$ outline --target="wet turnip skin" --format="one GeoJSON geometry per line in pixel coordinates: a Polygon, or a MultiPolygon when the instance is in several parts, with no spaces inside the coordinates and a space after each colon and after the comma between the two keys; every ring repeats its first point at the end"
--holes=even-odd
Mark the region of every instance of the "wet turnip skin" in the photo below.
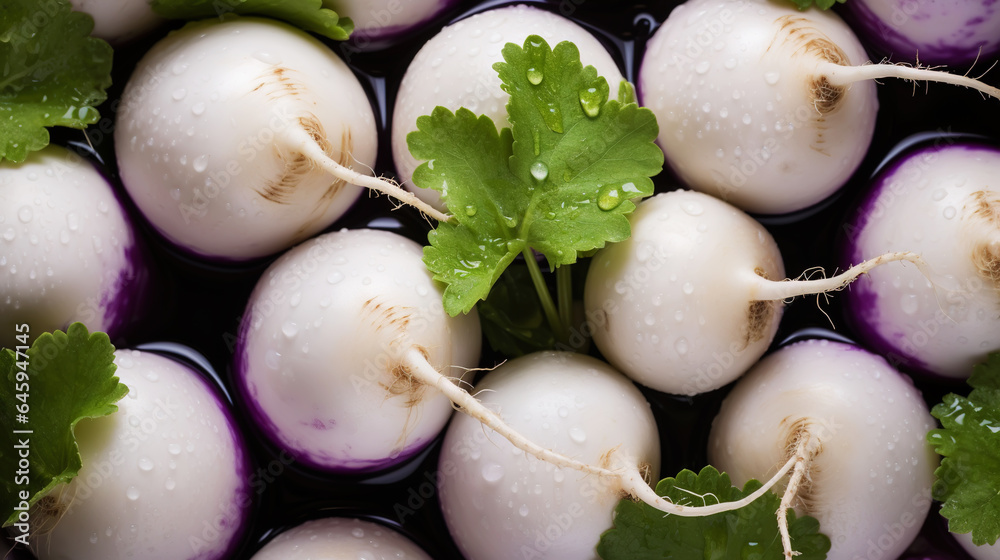
{"type": "Polygon", "coordinates": [[[750,478],[765,479],[788,458],[789,446],[804,429],[820,442],[820,450],[808,467],[809,484],[799,492],[796,511],[817,518],[824,533],[832,539],[828,560],[866,558],[872,547],[885,558],[898,558],[917,535],[931,505],[931,486],[938,459],[926,440],[927,432],[937,426],[920,394],[909,379],[895,370],[882,358],[853,345],[823,340],[808,340],[784,347],[763,359],[739,381],[725,400],[713,423],[709,446],[709,463],[730,474],[735,485],[742,485],[750,478]]]}
{"type": "Polygon", "coordinates": [[[360,519],[342,518],[326,518],[307,522],[281,533],[254,555],[250,560],[432,560],[430,556],[411,541],[395,531],[377,523],[360,519]]]}
{"type": "Polygon", "coordinates": [[[408,381],[401,364],[403,352],[418,345],[436,370],[458,379],[478,365],[481,333],[476,312],[451,318],[443,311],[442,290],[422,263],[422,246],[397,234],[372,230],[344,230],[319,236],[287,252],[266,271],[255,287],[242,322],[236,354],[237,383],[254,419],[274,442],[311,467],[338,472],[374,471],[397,464],[423,449],[440,431],[452,413],[452,403],[434,389],[408,381]]]}
{"type": "MultiPolygon", "coordinates": [[[[84,467],[68,486],[56,488],[47,496],[57,498],[57,511],[66,511],[60,519],[47,519],[55,527],[46,534],[36,531],[30,545],[39,560],[223,560],[233,554],[249,518],[249,462],[243,438],[232,418],[229,407],[197,372],[167,357],[144,351],[117,350],[115,360],[118,378],[130,388],[127,396],[117,403],[120,410],[106,417],[81,420],[75,431],[84,467]]],[[[32,515],[42,527],[46,518],[36,507],[32,515]]]]}
{"type": "Polygon", "coordinates": [[[953,378],[968,378],[975,364],[985,361],[987,354],[1000,348],[1000,277],[993,271],[1000,270],[1000,186],[995,181],[1000,172],[1000,152],[994,147],[974,142],[954,141],[944,145],[919,148],[897,158],[877,176],[871,190],[844,228],[843,263],[902,247],[920,254],[933,274],[929,278],[913,267],[892,263],[873,271],[850,287],[845,295],[849,319],[866,342],[891,360],[916,371],[953,378]]]}

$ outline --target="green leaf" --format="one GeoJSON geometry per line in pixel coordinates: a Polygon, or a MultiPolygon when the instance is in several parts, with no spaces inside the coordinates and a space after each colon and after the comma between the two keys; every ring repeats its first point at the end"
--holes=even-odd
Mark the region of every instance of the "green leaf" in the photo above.
{"type": "Polygon", "coordinates": [[[995,544],[1000,535],[1000,431],[1000,352],[989,355],[987,363],[976,366],[968,382],[974,389],[967,398],[954,394],[945,395],[943,402],[932,408],[932,415],[940,421],[944,428],[929,431],[928,440],[943,458],[935,473],[933,497],[944,503],[940,513],[949,520],[949,530],[955,533],[972,533],[972,540],[976,545],[995,544]]]}
{"type": "Polygon", "coordinates": [[[93,19],[88,15],[73,11],[68,0],[51,0],[44,2],[33,0],[5,0],[0,7],[0,65],[3,69],[3,76],[0,80],[0,160],[8,159],[16,163],[23,162],[29,153],[44,148],[50,142],[47,127],[62,126],[81,129],[96,122],[100,116],[95,107],[106,99],[105,90],[111,85],[112,49],[106,42],[89,36],[93,28],[93,19]]]}
{"type": "Polygon", "coordinates": [[[5,348],[0,354],[0,400],[3,404],[0,416],[0,469],[9,476],[0,477],[0,484],[3,488],[1,513],[7,513],[5,526],[15,522],[18,513],[15,509],[26,495],[29,504],[34,503],[59,484],[68,482],[77,475],[82,464],[73,429],[81,419],[102,417],[117,411],[115,403],[127,394],[128,388],[115,377],[114,349],[105,333],[89,333],[82,323],[74,323],[65,332],[57,331],[39,336],[24,355],[5,348]],[[28,449],[30,466],[26,480],[14,475],[18,471],[19,454],[26,444],[28,449]],[[20,411],[16,408],[25,404],[26,423],[19,422],[20,411]],[[31,434],[15,434],[19,430],[30,430],[31,434]]]}
{"type": "Polygon", "coordinates": [[[814,5],[821,10],[828,10],[837,3],[845,3],[847,0],[792,0],[799,10],[803,11],[809,9],[814,5]]]}
{"type": "Polygon", "coordinates": [[[347,40],[354,28],[353,23],[349,18],[339,16],[335,11],[322,7],[322,0],[152,0],[153,11],[162,17],[174,19],[196,19],[210,17],[222,17],[228,14],[256,15],[269,17],[285,21],[305,30],[336,40],[347,40]]]}
{"type": "MultiPolygon", "coordinates": [[[[603,534],[597,547],[598,553],[603,560],[642,560],[663,559],[686,560],[783,560],[784,556],[776,519],[780,498],[772,492],[768,492],[750,504],[738,510],[702,517],[682,517],[665,514],[644,503],[622,500],[615,510],[614,527],[603,534]]],[[[708,465],[699,474],[684,469],[676,478],[663,479],[657,486],[656,492],[678,504],[696,506],[739,500],[762,487],[760,482],[751,479],[741,490],[732,486],[728,475],[708,465]]],[[[830,540],[819,532],[819,523],[812,517],[798,518],[792,510],[788,511],[789,530],[793,550],[801,553],[796,560],[824,560],[830,548],[830,540]]]]}
{"type": "Polygon", "coordinates": [[[576,46],[566,41],[552,50],[539,36],[529,36],[522,47],[508,43],[503,50],[504,61],[494,65],[510,98],[507,109],[511,126],[498,132],[490,119],[460,108],[455,114],[442,107],[417,120],[417,130],[406,137],[413,157],[425,161],[414,173],[414,184],[439,190],[453,218],[429,234],[430,247],[425,248],[425,264],[445,286],[445,309],[452,315],[468,311],[488,294],[490,289],[517,254],[533,249],[545,256],[551,268],[574,263],[581,254],[627,238],[631,231],[626,215],[634,209],[633,199],[653,194],[652,177],[662,170],[663,154],[654,142],[659,130],[652,112],[636,105],[629,86],[619,88],[621,100],[608,100],[609,87],[592,66],[583,67],[576,46]]]}
{"type": "Polygon", "coordinates": [[[483,332],[492,349],[510,358],[518,357],[537,351],[554,348],[557,339],[547,322],[537,294],[534,289],[527,268],[522,264],[509,266],[494,286],[486,300],[479,304],[478,310],[483,332]]]}

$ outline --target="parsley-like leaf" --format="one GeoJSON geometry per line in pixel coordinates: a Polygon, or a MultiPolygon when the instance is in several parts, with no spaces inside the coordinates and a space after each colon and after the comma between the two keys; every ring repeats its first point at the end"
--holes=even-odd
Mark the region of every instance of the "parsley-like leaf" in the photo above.
{"type": "Polygon", "coordinates": [[[260,15],[288,22],[302,29],[336,40],[347,40],[355,27],[350,18],[340,16],[333,10],[322,7],[322,0],[152,0],[153,11],[163,17],[173,19],[196,19],[208,17],[221,17],[231,13],[249,15],[260,15]]]}
{"type": "Polygon", "coordinates": [[[802,11],[809,9],[814,5],[821,10],[828,10],[837,3],[845,3],[847,0],[790,0],[795,3],[798,9],[802,11]]]}
{"type": "Polygon", "coordinates": [[[105,89],[111,85],[112,48],[102,40],[90,37],[94,21],[89,15],[73,11],[68,0],[51,0],[43,3],[32,0],[5,0],[0,7],[0,66],[4,69],[0,84],[0,160],[8,159],[16,163],[23,162],[29,153],[44,148],[50,142],[47,127],[62,126],[81,129],[98,121],[99,115],[95,107],[106,99],[105,89]]]}
{"type": "MultiPolygon", "coordinates": [[[[782,560],[784,556],[776,518],[781,499],[772,492],[768,492],[750,504],[738,510],[702,517],[683,517],[665,514],[645,504],[622,499],[615,511],[614,526],[603,534],[597,547],[598,553],[603,560],[651,560],[655,559],[702,560],[709,558],[753,558],[757,560],[782,560]]],[[[658,494],[670,498],[674,503],[697,506],[741,499],[760,488],[761,482],[752,479],[741,490],[732,486],[728,475],[708,465],[699,474],[684,469],[677,477],[661,480],[656,489],[658,494]]],[[[801,553],[796,560],[824,560],[830,548],[830,540],[819,532],[819,523],[812,517],[797,518],[794,511],[788,510],[789,530],[793,549],[801,553]]]]}
{"type": "Polygon", "coordinates": [[[949,520],[949,529],[956,533],[971,533],[975,545],[994,544],[1000,536],[1000,432],[1000,353],[992,353],[986,363],[976,366],[968,382],[974,389],[967,398],[954,394],[945,395],[943,402],[932,408],[932,415],[942,423],[943,429],[932,430],[928,435],[928,440],[943,458],[935,474],[936,478],[933,488],[933,497],[944,503],[940,513],[949,520]]]}
{"type": "Polygon", "coordinates": [[[453,217],[432,231],[423,257],[426,265],[445,286],[444,307],[450,315],[468,312],[478,301],[484,299],[503,271],[519,253],[529,254],[531,248],[545,256],[551,268],[574,263],[580,254],[629,237],[630,227],[626,215],[636,207],[631,200],[653,193],[652,177],[662,170],[663,154],[654,142],[659,130],[652,112],[635,104],[631,88],[623,85],[617,99],[609,100],[609,86],[592,66],[583,67],[575,44],[562,42],[553,49],[539,36],[529,36],[522,47],[508,43],[503,50],[504,61],[494,65],[510,98],[507,109],[511,126],[498,132],[492,120],[461,108],[454,113],[442,107],[417,120],[417,130],[406,137],[413,157],[425,161],[413,174],[415,185],[438,190],[453,217]]]}
{"type": "Polygon", "coordinates": [[[118,410],[115,403],[126,395],[129,389],[115,377],[114,349],[105,333],[89,333],[83,323],[74,323],[65,332],[57,331],[40,335],[23,356],[5,348],[0,354],[0,404],[0,470],[10,476],[0,477],[2,500],[0,510],[7,526],[15,521],[22,491],[28,496],[28,503],[32,504],[60,483],[68,482],[77,475],[83,464],[73,431],[80,419],[105,416],[118,410]],[[12,475],[18,471],[19,450],[24,448],[27,443],[30,466],[26,480],[12,475]],[[31,430],[31,434],[14,434],[16,430],[31,430]],[[26,423],[18,422],[22,410],[26,423]]]}
{"type": "Polygon", "coordinates": [[[547,322],[537,293],[533,290],[528,270],[523,264],[519,266],[515,263],[504,272],[487,297],[477,308],[484,334],[491,347],[508,358],[514,358],[534,352],[553,348],[556,344],[555,336],[547,322]]]}

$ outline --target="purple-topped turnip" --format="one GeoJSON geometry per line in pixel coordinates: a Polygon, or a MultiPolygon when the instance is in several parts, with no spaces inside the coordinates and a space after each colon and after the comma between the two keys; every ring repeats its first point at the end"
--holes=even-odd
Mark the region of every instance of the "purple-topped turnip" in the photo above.
{"type": "Polygon", "coordinates": [[[832,544],[827,560],[853,560],[859,558],[898,558],[916,536],[931,506],[931,485],[938,460],[925,436],[936,424],[920,394],[909,379],[892,368],[884,359],[853,345],[823,340],[809,340],[789,345],[764,358],[732,389],[713,423],[709,441],[709,463],[729,473],[737,486],[752,478],[767,477],[792,457],[797,459],[777,516],[781,523],[789,506],[799,514],[815,517],[832,544]]]}
{"type": "Polygon", "coordinates": [[[442,106],[454,111],[464,107],[475,113],[488,116],[498,128],[509,127],[506,106],[509,96],[501,88],[501,81],[492,64],[503,60],[501,51],[506,43],[522,44],[528,35],[540,35],[553,46],[562,41],[572,41],[580,51],[580,59],[596,68],[598,75],[605,77],[614,92],[623,78],[615,62],[600,42],[584,28],[559,15],[526,5],[516,5],[485,11],[445,27],[422,47],[408,67],[401,83],[392,118],[392,151],[398,177],[422,199],[439,208],[445,208],[437,191],[413,187],[412,176],[420,163],[410,154],[406,139],[408,134],[417,130],[417,117],[431,114],[435,107],[442,106]]]}
{"type": "Polygon", "coordinates": [[[328,559],[389,560],[431,560],[430,556],[410,540],[388,527],[366,520],[350,518],[324,518],[307,522],[279,534],[254,555],[250,560],[324,560],[328,559]]]}
{"type": "Polygon", "coordinates": [[[351,42],[361,50],[373,43],[383,43],[419,30],[424,25],[455,5],[459,0],[323,0],[323,6],[335,10],[339,15],[351,18],[354,24],[354,30],[351,36],[351,42]]]}
{"type": "MultiPolygon", "coordinates": [[[[92,16],[94,20],[93,36],[104,39],[113,44],[120,44],[137,37],[153,29],[164,20],[155,15],[151,6],[151,0],[70,0],[74,10],[84,12],[92,16]]],[[[44,2],[41,6],[47,6],[44,2]]]]}
{"type": "Polygon", "coordinates": [[[191,23],[156,44],[138,64],[124,91],[114,139],[122,180],[130,196],[152,225],[171,242],[193,253],[222,259],[245,260],[276,253],[321,231],[347,211],[365,186],[391,192],[402,200],[417,200],[392,182],[362,174],[373,166],[378,146],[372,107],[356,76],[334,52],[304,32],[275,21],[253,18],[234,18],[191,23]]]}
{"type": "Polygon", "coordinates": [[[106,332],[113,338],[121,334],[142,301],[148,279],[143,257],[130,221],[107,180],[92,164],[66,149],[51,145],[33,154],[22,164],[0,163],[0,271],[0,314],[4,319],[0,345],[13,348],[14,325],[25,323],[36,333],[65,329],[70,323],[81,321],[91,329],[106,332]]]}
{"type": "Polygon", "coordinates": [[[878,52],[897,62],[904,61],[934,64],[965,65],[977,60],[986,61],[994,57],[1000,48],[1000,11],[993,0],[853,0],[845,3],[843,14],[862,40],[866,41],[878,52]]]}
{"type": "Polygon", "coordinates": [[[658,141],[675,173],[690,187],[719,197],[751,213],[784,214],[818,204],[843,186],[864,159],[874,132],[878,101],[873,80],[884,78],[944,82],[976,89],[999,99],[1000,90],[964,76],[899,65],[869,63],[864,48],[849,27],[835,13],[817,10],[798,11],[792,2],[757,0],[689,0],[675,9],[651,38],[639,72],[638,85],[641,103],[656,113],[660,128],[658,141]]]}
{"type": "Polygon", "coordinates": [[[146,560],[220,560],[229,558],[238,543],[249,515],[249,465],[245,444],[232,419],[228,404],[192,369],[169,358],[147,352],[119,350],[115,354],[116,374],[130,390],[113,415],[80,421],[74,429],[84,466],[68,485],[58,486],[33,507],[31,518],[36,522],[30,546],[40,560],[119,560],[139,558],[146,560]]]}
{"type": "Polygon", "coordinates": [[[1000,349],[1000,235],[1000,186],[995,182],[1000,173],[1000,150],[985,144],[963,141],[915,149],[896,159],[879,173],[870,192],[845,227],[844,261],[853,261],[888,251],[908,249],[921,255],[931,273],[927,278],[912,267],[891,264],[873,271],[851,287],[846,296],[849,317],[864,341],[893,361],[919,371],[955,378],[969,377],[975,364],[983,362],[989,352],[1000,349]]]}

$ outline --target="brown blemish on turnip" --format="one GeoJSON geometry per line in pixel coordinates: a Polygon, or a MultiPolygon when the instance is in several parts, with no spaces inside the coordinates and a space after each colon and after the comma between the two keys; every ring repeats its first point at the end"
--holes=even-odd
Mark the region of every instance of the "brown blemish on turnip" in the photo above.
{"type": "Polygon", "coordinates": [[[979,190],[971,194],[964,209],[971,222],[977,223],[983,230],[975,230],[977,237],[972,249],[972,262],[979,276],[988,283],[993,286],[995,290],[1000,291],[1000,193],[979,190]]]}
{"type": "MultiPolygon", "coordinates": [[[[743,349],[748,348],[752,344],[757,342],[763,339],[767,336],[769,327],[773,318],[776,302],[756,300],[749,303],[746,316],[747,320],[743,343],[743,349]]],[[[768,275],[764,269],[757,267],[754,273],[763,278],[768,279],[768,275]]]]}

